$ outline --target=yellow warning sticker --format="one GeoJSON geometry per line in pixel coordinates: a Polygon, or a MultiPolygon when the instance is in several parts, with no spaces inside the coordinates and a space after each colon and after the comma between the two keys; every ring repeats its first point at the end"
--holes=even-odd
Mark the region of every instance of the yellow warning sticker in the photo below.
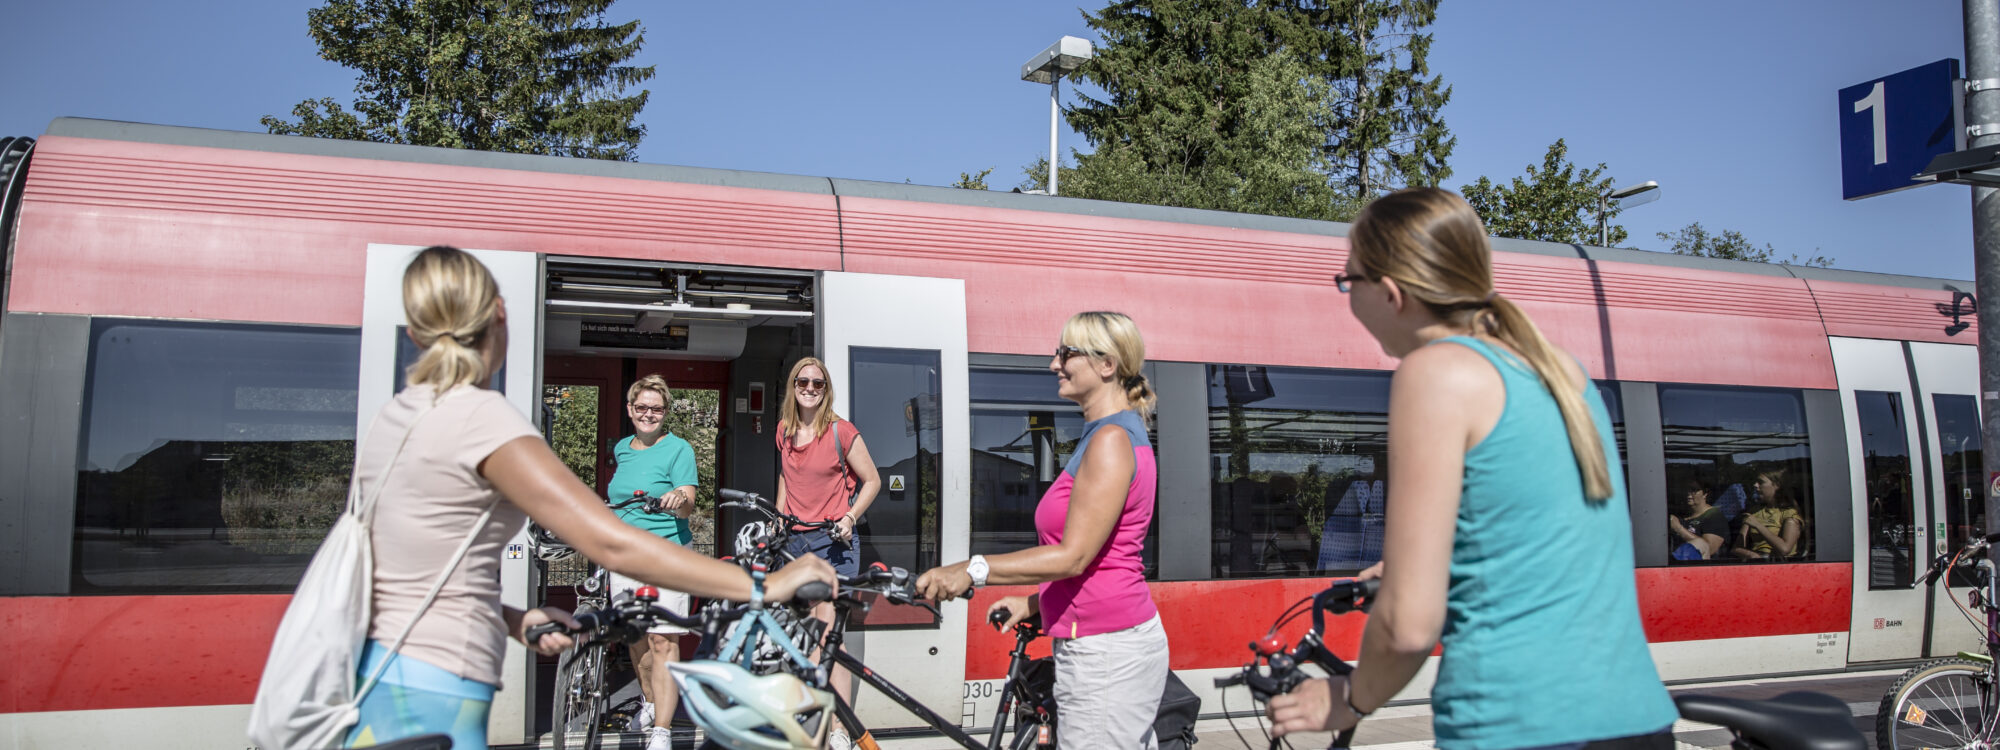
{"type": "Polygon", "coordinates": [[[1908,706],[1903,719],[1907,723],[1919,725],[1924,724],[1928,714],[1920,707],[1914,704],[1908,706]]]}
{"type": "Polygon", "coordinates": [[[891,475],[889,479],[889,490],[899,492],[905,490],[905,484],[903,475],[891,475]]]}

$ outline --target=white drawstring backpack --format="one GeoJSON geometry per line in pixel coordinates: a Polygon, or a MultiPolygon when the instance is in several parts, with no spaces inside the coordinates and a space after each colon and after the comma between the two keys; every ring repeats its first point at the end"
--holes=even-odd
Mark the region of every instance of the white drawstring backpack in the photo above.
{"type": "MultiPolygon", "coordinates": [[[[259,750],[321,750],[338,747],[359,719],[359,705],[375,685],[392,659],[386,658],[357,689],[357,672],[372,619],[372,543],[369,531],[375,504],[407,441],[428,411],[416,417],[367,502],[360,502],[357,441],[357,468],[351,478],[347,506],[314,556],[276,632],[252,708],[248,737],[259,750]]],[[[400,649],[492,515],[495,506],[489,504],[388,653],[392,656],[400,649]]]]}

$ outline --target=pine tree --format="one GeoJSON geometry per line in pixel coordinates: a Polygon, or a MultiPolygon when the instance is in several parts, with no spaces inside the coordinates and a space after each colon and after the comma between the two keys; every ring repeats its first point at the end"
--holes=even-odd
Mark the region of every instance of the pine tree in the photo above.
{"type": "Polygon", "coordinates": [[[611,26],[602,19],[613,0],[329,0],[325,6],[308,11],[308,26],[324,58],[359,71],[352,113],[330,98],[303,101],[293,109],[294,122],[267,115],[261,121],[271,133],[630,161],[646,129],[633,121],[649,99],[647,90],[625,97],[622,92],[651,78],[655,68],[624,65],[643,45],[643,31],[637,21],[611,26]]]}
{"type": "Polygon", "coordinates": [[[1438,0],[1271,0],[1265,4],[1283,19],[1272,27],[1272,41],[1303,61],[1310,75],[1328,84],[1334,114],[1324,140],[1332,152],[1332,181],[1361,203],[1394,188],[1419,185],[1436,186],[1451,175],[1447,160],[1457,143],[1439,114],[1453,91],[1428,69],[1427,57],[1434,37],[1420,31],[1436,20],[1438,0]]]}

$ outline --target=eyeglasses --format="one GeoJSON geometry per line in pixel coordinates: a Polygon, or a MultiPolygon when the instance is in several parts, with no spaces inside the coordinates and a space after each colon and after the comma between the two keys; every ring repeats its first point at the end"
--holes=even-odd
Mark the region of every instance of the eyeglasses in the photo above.
{"type": "Polygon", "coordinates": [[[1066,365],[1069,360],[1073,357],[1081,355],[1092,356],[1101,356],[1100,353],[1067,345],[1059,345],[1055,350],[1054,355],[1060,365],[1066,365]]]}
{"type": "Polygon", "coordinates": [[[630,407],[635,414],[650,415],[664,415],[667,409],[663,406],[655,406],[632,404],[630,407]]]}
{"type": "Polygon", "coordinates": [[[1356,274],[1339,273],[1334,278],[1338,291],[1342,293],[1349,293],[1351,290],[1351,285],[1353,281],[1366,280],[1363,276],[1356,274]]]}
{"type": "Polygon", "coordinates": [[[794,380],[795,387],[800,390],[813,391],[823,391],[827,384],[826,379],[818,378],[799,377],[794,380]]]}

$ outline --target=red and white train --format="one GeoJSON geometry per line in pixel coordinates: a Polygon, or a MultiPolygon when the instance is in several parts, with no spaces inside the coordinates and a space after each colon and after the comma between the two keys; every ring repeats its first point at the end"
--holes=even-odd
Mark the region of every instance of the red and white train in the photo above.
{"type": "MultiPolygon", "coordinates": [[[[1392,364],[1350,316],[1332,281],[1348,247],[1340,224],[1028,195],[60,119],[43,136],[0,144],[0,234],[9,267],[0,332],[0,609],[12,658],[0,675],[0,744],[23,748],[126,745],[201,748],[241,745],[249,701],[288,594],[343,496],[358,425],[394,391],[410,352],[400,344],[399,272],[414,248],[437,243],[476,249],[501,280],[514,347],[496,386],[537,421],[547,385],[599,401],[598,445],[622,428],[617,396],[635,376],[659,370],[677,387],[720,391],[718,483],[767,493],[775,483],[771,439],[788,364],[809,353],[830,362],[840,412],[859,424],[887,482],[864,530],[867,557],[915,569],[1027,543],[1030,509],[1072,445],[1080,418],[1043,371],[1063,319],[1081,309],[1121,309],[1140,323],[1161,403],[1154,430],[1161,471],[1151,567],[1176,670],[1201,691],[1289,604],[1379,555],[1387,370],[1392,364]]],[[[1667,680],[1825,671],[1952,652],[1972,643],[1972,630],[1943,597],[1906,587],[1914,569],[1984,520],[1974,339],[1966,282],[1711,260],[1628,250],[1496,240],[1498,286],[1590,367],[1618,412],[1646,629],[1667,680]],[[1806,524],[1800,551],[1786,563],[1671,559],[1666,519],[1695,482],[1709,482],[1726,514],[1776,502],[1796,505],[1806,524]]],[[[948,716],[987,717],[1007,646],[976,618],[996,588],[933,623],[884,605],[853,641],[869,664],[948,716]]],[[[492,719],[496,744],[533,743],[546,724],[545,671],[516,647],[492,719]]],[[[502,570],[506,598],[519,607],[541,598],[533,553],[515,547],[502,570]]],[[[881,727],[915,722],[865,693],[860,706],[881,727]]],[[[1247,696],[1207,693],[1205,711],[1250,709],[1247,696]]],[[[1344,618],[1334,643],[1352,650],[1360,618],[1344,618]]]]}

